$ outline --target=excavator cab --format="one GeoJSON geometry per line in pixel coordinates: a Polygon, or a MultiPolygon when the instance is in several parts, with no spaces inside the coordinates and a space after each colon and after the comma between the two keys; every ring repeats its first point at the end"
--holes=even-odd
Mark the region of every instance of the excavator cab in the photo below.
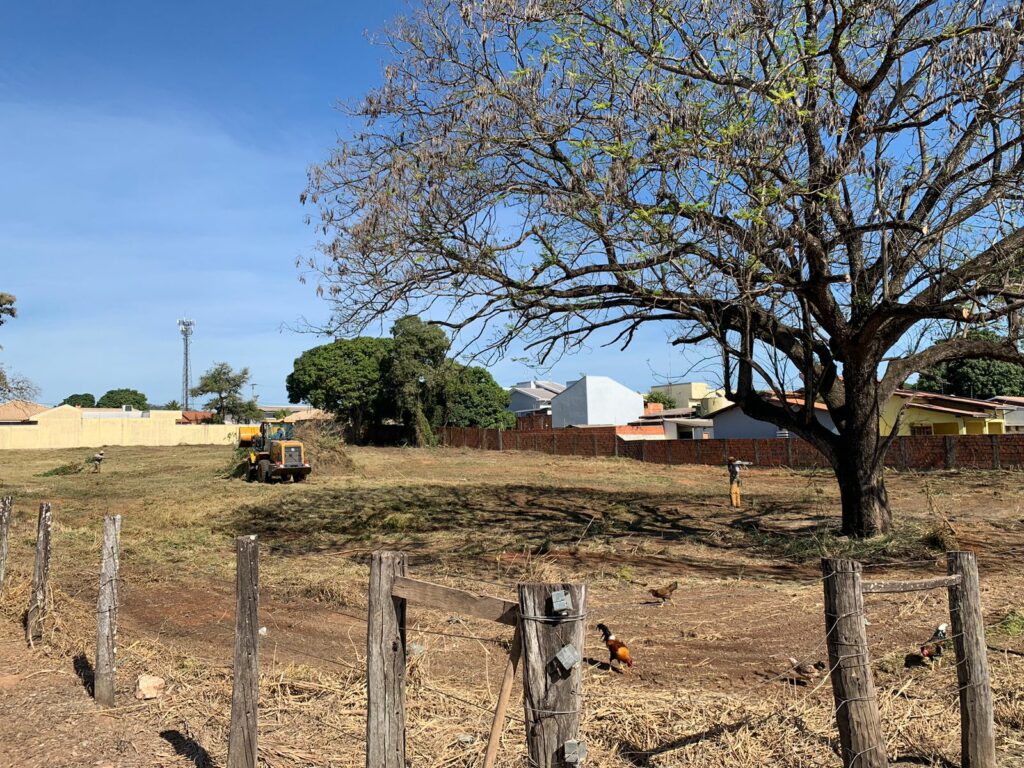
{"type": "Polygon", "coordinates": [[[268,441],[289,440],[293,439],[294,433],[294,424],[282,422],[264,421],[260,425],[262,439],[265,445],[268,441]]]}

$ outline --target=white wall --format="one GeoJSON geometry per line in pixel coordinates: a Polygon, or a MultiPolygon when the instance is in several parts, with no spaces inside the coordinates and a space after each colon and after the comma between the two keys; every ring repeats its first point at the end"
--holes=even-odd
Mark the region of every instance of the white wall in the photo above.
{"type": "Polygon", "coordinates": [[[640,394],[605,376],[586,376],[571,385],[564,391],[552,399],[552,426],[556,428],[577,425],[624,425],[639,418],[644,410],[643,399],[640,394]]]}
{"type": "Polygon", "coordinates": [[[551,400],[552,427],[557,428],[589,424],[587,408],[587,393],[583,380],[579,380],[560,393],[551,400]]]}

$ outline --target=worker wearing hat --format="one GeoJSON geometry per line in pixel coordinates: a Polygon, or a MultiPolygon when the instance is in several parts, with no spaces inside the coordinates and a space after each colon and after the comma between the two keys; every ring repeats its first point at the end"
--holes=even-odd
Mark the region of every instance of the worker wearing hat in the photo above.
{"type": "Polygon", "coordinates": [[[740,477],[740,469],[744,466],[750,466],[751,462],[741,461],[732,456],[728,456],[728,468],[730,484],[730,503],[733,508],[738,508],[741,506],[740,477]]]}

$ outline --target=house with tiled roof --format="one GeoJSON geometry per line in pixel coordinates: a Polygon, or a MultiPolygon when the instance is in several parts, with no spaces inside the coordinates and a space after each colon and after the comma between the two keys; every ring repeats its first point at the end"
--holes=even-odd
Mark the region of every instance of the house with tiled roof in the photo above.
{"type": "Polygon", "coordinates": [[[1013,409],[1004,413],[1004,429],[1006,433],[1024,433],[1024,397],[1008,396],[997,396],[988,399],[988,401],[999,405],[1006,406],[1013,409]]]}
{"type": "Polygon", "coordinates": [[[898,435],[968,435],[1001,434],[1005,433],[1005,415],[1015,407],[1003,403],[899,388],[887,403],[880,420],[881,433],[888,436],[899,422],[898,435]]]}
{"type": "MultiPolygon", "coordinates": [[[[714,439],[772,438],[789,436],[787,432],[773,423],[756,419],[743,412],[737,403],[730,403],[725,406],[705,415],[703,419],[711,421],[714,439]]],[[[813,406],[815,417],[822,426],[835,433],[837,430],[825,404],[817,401],[813,406]]],[[[804,407],[804,400],[800,395],[791,393],[786,396],[786,405],[794,410],[798,410],[804,407]]]]}
{"type": "Polygon", "coordinates": [[[49,409],[49,407],[44,405],[25,400],[13,400],[0,404],[0,423],[17,423],[31,421],[34,416],[49,409]]]}
{"type": "Polygon", "coordinates": [[[507,409],[519,416],[534,414],[551,414],[551,400],[566,389],[565,385],[556,382],[543,380],[530,380],[515,384],[510,390],[510,403],[507,409]]]}

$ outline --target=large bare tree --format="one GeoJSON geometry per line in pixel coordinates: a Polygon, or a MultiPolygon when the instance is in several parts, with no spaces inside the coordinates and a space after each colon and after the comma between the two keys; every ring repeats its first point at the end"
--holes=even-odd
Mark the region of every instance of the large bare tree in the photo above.
{"type": "Polygon", "coordinates": [[[879,434],[879,412],[892,393],[919,369],[957,358],[984,357],[1019,361],[1014,320],[1024,303],[1021,181],[1024,177],[1021,3],[1002,0],[549,0],[428,0],[385,37],[392,53],[383,84],[353,110],[366,124],[311,170],[306,197],[320,213],[321,250],[311,263],[334,307],[338,331],[354,330],[387,314],[429,309],[451,327],[474,329],[484,345],[501,351],[512,339],[525,340],[541,357],[601,332],[628,342],[643,323],[676,323],[679,344],[712,344],[719,352],[729,393],[745,412],[803,436],[830,461],[840,483],[844,532],[863,537],[891,526],[882,466],[889,440],[879,434]],[[933,334],[934,325],[1001,327],[1009,341],[933,334]],[[818,423],[813,402],[825,402],[839,434],[818,423]]]}

